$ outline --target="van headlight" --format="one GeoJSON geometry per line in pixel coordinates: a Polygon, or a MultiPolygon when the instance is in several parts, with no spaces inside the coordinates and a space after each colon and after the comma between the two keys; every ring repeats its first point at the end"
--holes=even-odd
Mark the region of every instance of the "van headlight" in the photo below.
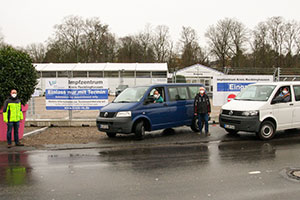
{"type": "Polygon", "coordinates": [[[245,116],[258,116],[259,112],[260,111],[253,110],[255,111],[246,111],[242,112],[242,115],[245,116]]]}
{"type": "Polygon", "coordinates": [[[117,117],[131,117],[131,111],[120,111],[122,112],[118,112],[116,116],[117,117]]]}

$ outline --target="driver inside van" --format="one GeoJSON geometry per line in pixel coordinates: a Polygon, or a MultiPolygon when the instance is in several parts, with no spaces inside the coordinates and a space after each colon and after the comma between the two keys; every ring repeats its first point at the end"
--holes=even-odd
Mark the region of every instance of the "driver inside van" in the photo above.
{"type": "Polygon", "coordinates": [[[155,90],[154,93],[153,98],[154,96],[154,103],[163,103],[164,100],[163,99],[157,90],[155,90]]]}
{"type": "Polygon", "coordinates": [[[289,102],[291,99],[289,89],[286,87],[284,87],[277,97],[275,99],[280,102],[289,102]]]}

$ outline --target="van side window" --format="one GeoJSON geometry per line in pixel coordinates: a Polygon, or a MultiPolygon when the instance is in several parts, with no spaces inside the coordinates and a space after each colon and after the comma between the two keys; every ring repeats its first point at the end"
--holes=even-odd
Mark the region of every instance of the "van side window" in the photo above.
{"type": "Polygon", "coordinates": [[[187,100],[188,98],[188,92],[186,87],[178,87],[178,91],[179,99],[177,100],[187,100]]]}
{"type": "Polygon", "coordinates": [[[199,93],[200,86],[189,86],[188,89],[189,87],[190,99],[194,99],[197,94],[198,93],[199,93]]]}
{"type": "Polygon", "coordinates": [[[291,100],[290,86],[284,86],[280,88],[279,88],[277,92],[276,93],[275,97],[274,97],[273,101],[277,103],[281,103],[290,102],[291,100]]]}
{"type": "Polygon", "coordinates": [[[177,88],[173,87],[169,87],[168,90],[170,101],[176,101],[178,97],[178,93],[177,88]]]}
{"type": "Polygon", "coordinates": [[[300,85],[296,85],[298,86],[293,86],[294,90],[295,98],[296,101],[300,101],[300,85]]]}
{"type": "Polygon", "coordinates": [[[177,101],[184,100],[188,99],[188,92],[187,87],[170,87],[168,88],[169,96],[170,100],[173,101],[177,101]]]}

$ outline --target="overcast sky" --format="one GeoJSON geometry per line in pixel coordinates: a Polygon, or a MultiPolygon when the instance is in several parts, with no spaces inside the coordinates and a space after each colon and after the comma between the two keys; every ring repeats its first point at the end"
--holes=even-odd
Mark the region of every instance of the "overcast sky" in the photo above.
{"type": "Polygon", "coordinates": [[[98,17],[104,23],[109,25],[111,31],[120,37],[130,34],[135,34],[144,29],[146,24],[150,24],[154,27],[158,25],[166,25],[170,28],[170,32],[173,40],[177,41],[183,26],[189,26],[193,28],[197,31],[201,43],[205,43],[204,33],[210,25],[214,25],[217,21],[226,17],[235,18],[243,23],[249,28],[254,28],[260,22],[274,16],[281,16],[288,20],[293,20],[300,21],[300,0],[250,0],[246,1],[242,0],[140,0],[0,0],[0,31],[4,36],[5,42],[16,46],[25,46],[31,43],[45,42],[54,32],[53,26],[62,22],[63,18],[69,15],[77,15],[85,18],[98,17]]]}

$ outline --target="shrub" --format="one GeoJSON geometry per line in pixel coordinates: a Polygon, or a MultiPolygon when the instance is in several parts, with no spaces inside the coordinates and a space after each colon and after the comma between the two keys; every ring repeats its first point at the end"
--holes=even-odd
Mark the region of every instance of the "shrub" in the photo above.
{"type": "Polygon", "coordinates": [[[2,46],[0,49],[0,108],[2,107],[6,99],[10,94],[11,89],[16,89],[18,92],[18,98],[21,100],[22,104],[26,104],[29,99],[30,99],[32,94],[34,93],[35,87],[37,84],[37,73],[33,65],[32,66],[32,61],[30,57],[27,53],[17,50],[10,46],[2,46]]]}

